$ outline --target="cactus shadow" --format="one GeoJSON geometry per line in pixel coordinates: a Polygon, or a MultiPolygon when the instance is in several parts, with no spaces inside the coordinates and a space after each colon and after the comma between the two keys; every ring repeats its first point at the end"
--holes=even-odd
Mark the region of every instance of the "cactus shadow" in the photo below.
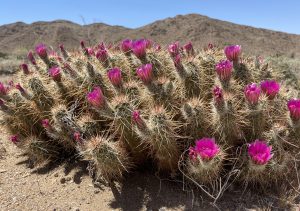
{"type": "Polygon", "coordinates": [[[182,190],[182,186],[177,181],[168,179],[159,178],[150,172],[137,172],[128,174],[120,184],[116,184],[112,183],[110,186],[112,192],[114,196],[114,200],[110,203],[111,209],[120,209],[125,211],[148,210],[160,210],[169,209],[181,207],[189,208],[189,210],[192,210],[192,199],[191,194],[182,190]]]}

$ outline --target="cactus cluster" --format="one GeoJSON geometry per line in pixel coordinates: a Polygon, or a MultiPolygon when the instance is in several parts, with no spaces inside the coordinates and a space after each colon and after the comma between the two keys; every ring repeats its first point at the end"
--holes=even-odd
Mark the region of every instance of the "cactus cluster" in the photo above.
{"type": "Polygon", "coordinates": [[[291,87],[287,87],[280,72],[274,71],[262,61],[252,57],[242,56],[241,46],[228,46],[223,50],[210,44],[206,49],[196,50],[190,42],[182,47],[176,41],[164,50],[161,46],[146,39],[134,40],[127,39],[115,46],[107,46],[103,43],[92,47],[86,47],[84,40],[80,44],[81,48],[72,52],[67,51],[63,45],[59,46],[60,52],[56,52],[41,44],[35,48],[35,53],[28,52],[28,64],[22,64],[19,71],[8,85],[0,83],[0,106],[6,127],[11,134],[10,140],[28,154],[33,161],[40,162],[75,154],[91,162],[98,175],[108,180],[118,179],[128,171],[133,171],[150,160],[159,171],[175,175],[181,171],[198,184],[209,185],[226,178],[233,169],[237,172],[236,182],[257,184],[267,187],[280,184],[294,177],[297,173],[293,163],[297,160],[300,143],[300,100],[295,98],[299,92],[291,87]]]}

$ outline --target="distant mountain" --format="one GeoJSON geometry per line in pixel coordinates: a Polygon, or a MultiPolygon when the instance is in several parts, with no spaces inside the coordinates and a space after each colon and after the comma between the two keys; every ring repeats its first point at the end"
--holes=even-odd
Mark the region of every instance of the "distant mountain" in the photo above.
{"type": "Polygon", "coordinates": [[[233,44],[241,44],[245,52],[249,53],[266,55],[281,54],[289,56],[293,54],[300,57],[300,35],[297,35],[240,25],[218,20],[195,14],[188,15],[179,15],[173,18],[164,19],[136,29],[131,29],[120,26],[112,26],[101,23],[90,24],[84,26],[67,21],[60,20],[49,22],[36,22],[31,24],[27,24],[20,22],[0,26],[0,52],[9,54],[16,53],[22,53],[32,48],[38,43],[43,42],[56,48],[60,43],[64,43],[67,48],[78,48],[80,40],[84,40],[93,44],[95,44],[100,41],[111,42],[117,42],[126,38],[148,38],[166,45],[177,40],[183,43],[191,40],[195,46],[200,47],[206,46],[209,42],[220,45],[233,44]]]}

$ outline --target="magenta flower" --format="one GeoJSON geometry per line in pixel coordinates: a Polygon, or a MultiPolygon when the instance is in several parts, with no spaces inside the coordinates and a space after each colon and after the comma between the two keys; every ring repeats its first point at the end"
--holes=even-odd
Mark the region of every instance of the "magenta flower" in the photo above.
{"type": "Polygon", "coordinates": [[[241,53],[241,46],[239,45],[231,45],[233,46],[229,46],[225,47],[224,52],[228,60],[236,62],[238,61],[241,53]]]}
{"type": "Polygon", "coordinates": [[[209,43],[208,45],[208,49],[213,49],[214,47],[212,43],[209,43]]]}
{"type": "Polygon", "coordinates": [[[203,138],[199,140],[196,140],[196,146],[193,148],[192,146],[189,150],[189,155],[191,160],[194,160],[200,156],[201,160],[208,161],[214,158],[220,151],[220,150],[219,146],[215,143],[215,139],[211,138],[203,138]]]}
{"type": "Polygon", "coordinates": [[[173,57],[174,57],[178,55],[179,53],[179,43],[178,41],[174,43],[173,43],[168,46],[168,51],[172,58],[173,57]]]}
{"type": "Polygon", "coordinates": [[[296,121],[300,120],[300,99],[292,99],[290,100],[289,100],[287,104],[290,114],[291,119],[295,121],[296,121]]]}
{"type": "Polygon", "coordinates": [[[132,119],[135,124],[140,128],[142,128],[144,125],[145,124],[143,120],[140,115],[140,112],[138,110],[134,110],[132,113],[132,119]]]}
{"type": "Polygon", "coordinates": [[[87,94],[87,101],[93,106],[98,108],[102,107],[105,103],[104,95],[103,94],[101,88],[97,86],[97,87],[94,88],[93,91],[92,91],[87,94]]]}
{"type": "Polygon", "coordinates": [[[35,49],[35,50],[39,57],[43,59],[47,58],[47,48],[45,44],[38,44],[35,49]]]}
{"type": "Polygon", "coordinates": [[[15,88],[18,89],[21,93],[25,93],[25,89],[19,84],[21,83],[19,83],[15,85],[15,88]]]}
{"type": "Polygon", "coordinates": [[[81,48],[84,49],[85,49],[85,43],[82,39],[82,41],[80,41],[81,48]]]}
{"type": "Polygon", "coordinates": [[[141,40],[136,40],[132,42],[132,50],[135,56],[139,58],[139,59],[143,59],[146,55],[146,52],[147,44],[144,39],[139,39],[141,40]]]}
{"type": "Polygon", "coordinates": [[[213,90],[213,94],[214,100],[217,105],[219,105],[223,103],[224,103],[224,98],[222,89],[220,87],[216,86],[213,90]]]}
{"type": "Polygon", "coordinates": [[[273,154],[271,154],[272,146],[268,146],[266,142],[262,140],[254,140],[256,141],[248,145],[248,153],[251,159],[255,164],[260,165],[264,165],[272,158],[273,154]]]}
{"type": "Polygon", "coordinates": [[[50,122],[49,119],[43,119],[41,122],[43,127],[46,129],[48,129],[52,126],[50,126],[50,122]]]}
{"type": "Polygon", "coordinates": [[[150,49],[152,46],[152,41],[148,39],[144,39],[145,44],[147,49],[150,49]]]}
{"type": "Polygon", "coordinates": [[[161,49],[161,45],[157,45],[159,44],[155,45],[155,51],[160,51],[161,49]]]}
{"type": "Polygon", "coordinates": [[[54,81],[60,81],[61,79],[61,73],[60,68],[56,66],[57,67],[54,67],[50,68],[48,72],[49,72],[49,74],[52,78],[54,81]]]}
{"type": "Polygon", "coordinates": [[[223,60],[221,61],[217,64],[215,68],[219,78],[222,81],[226,81],[230,80],[232,73],[233,66],[232,62],[231,62],[228,60],[223,60]]]}
{"type": "MultiPolygon", "coordinates": [[[[97,46],[99,50],[106,50],[106,48],[104,42],[100,42],[102,43],[98,44],[98,46],[97,46]]],[[[108,47],[108,50],[111,46],[110,44],[108,47]]]]}
{"type": "Polygon", "coordinates": [[[188,43],[183,46],[183,47],[189,56],[194,56],[195,53],[194,50],[193,46],[191,42],[188,42],[188,43]]]}
{"type": "Polygon", "coordinates": [[[262,82],[260,83],[262,84],[260,84],[262,92],[266,94],[267,95],[269,99],[274,99],[275,97],[278,93],[280,89],[280,87],[279,83],[278,83],[274,80],[266,80],[262,82]]]}
{"type": "Polygon", "coordinates": [[[143,65],[136,70],[138,71],[136,71],[138,76],[144,83],[148,83],[152,81],[152,64],[147,64],[143,65]]]}
{"type": "Polygon", "coordinates": [[[129,52],[131,51],[132,45],[132,40],[128,39],[126,39],[122,41],[121,45],[121,49],[124,53],[129,52]]]}
{"type": "Polygon", "coordinates": [[[260,95],[260,91],[261,92],[259,85],[258,87],[257,84],[253,83],[248,85],[247,85],[244,90],[244,92],[246,99],[249,103],[250,104],[254,105],[258,103],[260,95]]]}
{"type": "Polygon", "coordinates": [[[33,54],[30,50],[27,56],[28,60],[33,64],[31,65],[36,65],[37,64],[33,54]]]}
{"type": "Polygon", "coordinates": [[[29,71],[28,65],[24,63],[20,65],[20,67],[23,71],[23,73],[27,75],[27,74],[31,73],[29,71]]]}
{"type": "Polygon", "coordinates": [[[121,70],[118,68],[112,68],[114,69],[110,69],[108,72],[108,77],[111,83],[115,86],[120,86],[122,83],[122,77],[121,70]]]}
{"type": "Polygon", "coordinates": [[[95,53],[93,48],[88,48],[86,49],[89,56],[95,56],[95,53]]]}
{"type": "Polygon", "coordinates": [[[7,86],[6,88],[4,84],[0,82],[0,95],[7,95],[8,91],[8,89],[7,86]]]}
{"type": "Polygon", "coordinates": [[[12,143],[17,144],[15,143],[19,142],[19,138],[18,135],[11,135],[13,136],[9,136],[11,137],[9,138],[12,143]]]}
{"type": "Polygon", "coordinates": [[[80,143],[81,141],[81,136],[80,132],[77,131],[73,133],[73,137],[75,141],[80,143]]]}
{"type": "Polygon", "coordinates": [[[104,50],[98,50],[96,54],[96,58],[100,61],[103,62],[107,61],[108,57],[108,53],[107,50],[103,49],[104,50]]]}

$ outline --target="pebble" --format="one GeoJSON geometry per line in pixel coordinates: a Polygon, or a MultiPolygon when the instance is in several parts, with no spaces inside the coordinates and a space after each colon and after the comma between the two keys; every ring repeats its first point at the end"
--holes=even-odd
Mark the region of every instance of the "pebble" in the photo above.
{"type": "Polygon", "coordinates": [[[101,191],[99,189],[95,189],[94,192],[96,194],[97,194],[101,191]]]}
{"type": "Polygon", "coordinates": [[[60,180],[60,183],[63,184],[66,182],[66,178],[62,177],[60,180]]]}

